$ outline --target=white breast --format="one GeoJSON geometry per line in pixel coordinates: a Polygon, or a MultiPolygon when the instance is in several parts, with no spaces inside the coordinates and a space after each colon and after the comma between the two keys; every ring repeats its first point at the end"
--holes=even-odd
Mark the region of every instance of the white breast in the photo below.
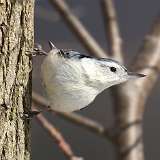
{"type": "Polygon", "coordinates": [[[56,110],[67,112],[75,111],[87,106],[87,105],[91,103],[99,92],[95,89],[92,87],[86,86],[85,82],[83,80],[83,68],[78,63],[73,61],[69,63],[66,61],[69,59],[64,59],[63,57],[59,57],[57,54],[49,53],[49,54],[44,60],[41,66],[42,78],[47,95],[50,102],[51,107],[56,110]]]}

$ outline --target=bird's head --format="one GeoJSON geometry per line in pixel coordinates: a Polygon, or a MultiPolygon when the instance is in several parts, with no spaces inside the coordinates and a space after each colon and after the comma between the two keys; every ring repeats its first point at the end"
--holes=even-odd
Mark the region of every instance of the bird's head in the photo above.
{"type": "Polygon", "coordinates": [[[114,85],[119,84],[128,80],[138,78],[146,76],[138,73],[130,72],[122,65],[118,62],[114,60],[110,59],[102,58],[101,59],[88,60],[86,59],[85,63],[84,61],[85,66],[86,76],[87,74],[90,80],[89,83],[96,87],[96,86],[103,90],[104,89],[114,85]]]}

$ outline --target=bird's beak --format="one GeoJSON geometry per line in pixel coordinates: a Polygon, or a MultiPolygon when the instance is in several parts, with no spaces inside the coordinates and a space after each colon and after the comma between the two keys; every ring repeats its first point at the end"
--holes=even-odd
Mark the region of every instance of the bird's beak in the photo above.
{"type": "Polygon", "coordinates": [[[137,78],[141,78],[146,76],[146,75],[138,73],[130,72],[128,72],[129,79],[130,77],[132,79],[137,78]]]}

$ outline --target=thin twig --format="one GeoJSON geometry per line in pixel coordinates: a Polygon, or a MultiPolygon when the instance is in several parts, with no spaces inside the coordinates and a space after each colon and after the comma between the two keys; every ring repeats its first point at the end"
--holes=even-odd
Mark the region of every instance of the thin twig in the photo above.
{"type": "Polygon", "coordinates": [[[83,25],[76,16],[72,13],[70,8],[69,7],[65,2],[64,0],[49,0],[49,1],[61,15],[61,16],[70,27],[70,29],[74,32],[81,42],[89,52],[91,54],[98,57],[107,57],[107,53],[102,49],[96,41],[85,28],[83,25]]]}
{"type": "Polygon", "coordinates": [[[119,28],[117,19],[116,12],[113,2],[113,0],[102,0],[101,4],[102,8],[102,11],[104,15],[104,20],[106,31],[108,41],[108,45],[110,52],[111,56],[117,60],[121,62],[123,62],[122,47],[122,37],[121,39],[119,28]]]}
{"type": "Polygon", "coordinates": [[[48,106],[48,102],[41,96],[38,94],[34,92],[32,92],[32,99],[35,104],[39,105],[45,109],[49,110],[49,111],[54,113],[62,118],[64,118],[64,119],[69,121],[79,126],[81,126],[85,128],[93,133],[95,133],[108,139],[112,142],[115,143],[114,139],[114,135],[112,135],[113,132],[108,129],[104,128],[105,127],[100,124],[90,119],[83,116],[79,115],[75,113],[67,113],[63,112],[55,111],[48,106]]]}
{"type": "MultiPolygon", "coordinates": [[[[36,118],[41,126],[42,126],[58,145],[60,149],[69,160],[83,160],[83,158],[75,156],[75,155],[72,150],[70,146],[66,141],[58,129],[45,118],[42,114],[43,113],[41,113],[37,115],[36,118]]],[[[32,108],[33,110],[37,110],[34,103],[33,105],[32,103],[32,108]]]]}

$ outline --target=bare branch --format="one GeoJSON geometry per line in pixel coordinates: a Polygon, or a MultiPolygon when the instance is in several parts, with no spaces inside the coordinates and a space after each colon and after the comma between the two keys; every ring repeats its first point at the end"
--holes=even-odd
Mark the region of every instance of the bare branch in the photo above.
{"type": "Polygon", "coordinates": [[[49,0],[49,1],[61,15],[61,16],[70,27],[72,30],[74,32],[81,42],[89,52],[91,54],[98,57],[107,57],[107,53],[103,50],[95,40],[85,28],[83,25],[76,16],[72,13],[70,8],[69,7],[64,1],[65,0],[49,0]]]}
{"type": "Polygon", "coordinates": [[[104,19],[106,31],[109,47],[110,53],[113,58],[121,62],[123,62],[122,47],[122,37],[121,39],[119,28],[117,19],[116,12],[113,2],[113,0],[102,0],[101,2],[102,10],[104,15],[104,19]]]}
{"type": "MultiPolygon", "coordinates": [[[[44,128],[57,144],[58,145],[60,149],[69,160],[83,160],[83,158],[75,156],[70,146],[66,141],[58,129],[45,118],[42,114],[38,114],[36,117],[36,118],[41,126],[44,128]]],[[[32,108],[33,110],[37,110],[34,103],[33,105],[32,103],[32,108]]]]}
{"type": "Polygon", "coordinates": [[[111,131],[110,131],[102,126],[102,125],[92,120],[87,118],[74,113],[68,113],[56,111],[52,110],[48,105],[48,102],[42,97],[38,94],[34,92],[32,92],[32,98],[34,103],[38,105],[36,106],[40,105],[40,107],[45,107],[43,108],[49,110],[49,111],[54,113],[60,117],[65,119],[66,120],[67,120],[77,125],[85,128],[93,133],[97,134],[101,136],[103,136],[108,139],[112,142],[115,143],[114,139],[114,135],[112,135],[111,131]]]}
{"type": "Polygon", "coordinates": [[[147,98],[157,79],[159,75],[160,71],[160,16],[158,16],[154,23],[150,32],[146,37],[144,41],[143,45],[140,49],[139,54],[138,52],[137,56],[133,62],[133,70],[138,71],[140,71],[139,70],[147,75],[147,78],[144,78],[143,81],[139,81],[141,82],[141,90],[146,93],[145,94],[144,101],[147,98]]]}
{"type": "MultiPolygon", "coordinates": [[[[122,85],[120,87],[116,87],[116,90],[114,90],[115,96],[113,96],[115,99],[115,105],[117,121],[117,126],[124,125],[126,125],[131,122],[143,119],[143,115],[145,107],[145,104],[153,86],[154,86],[159,74],[160,68],[160,17],[158,17],[151,30],[149,34],[147,35],[142,47],[139,52],[133,63],[132,67],[134,71],[141,72],[147,75],[146,78],[144,78],[139,80],[135,80],[122,85]]],[[[120,136],[116,137],[118,138],[120,155],[121,159],[126,160],[133,160],[138,159],[142,160],[144,159],[143,150],[143,144],[140,140],[136,147],[131,150],[129,151],[131,152],[126,152],[142,135],[142,125],[138,125],[140,126],[134,126],[130,127],[127,131],[123,131],[120,136]],[[128,154],[123,154],[126,153],[128,154]]]]}

